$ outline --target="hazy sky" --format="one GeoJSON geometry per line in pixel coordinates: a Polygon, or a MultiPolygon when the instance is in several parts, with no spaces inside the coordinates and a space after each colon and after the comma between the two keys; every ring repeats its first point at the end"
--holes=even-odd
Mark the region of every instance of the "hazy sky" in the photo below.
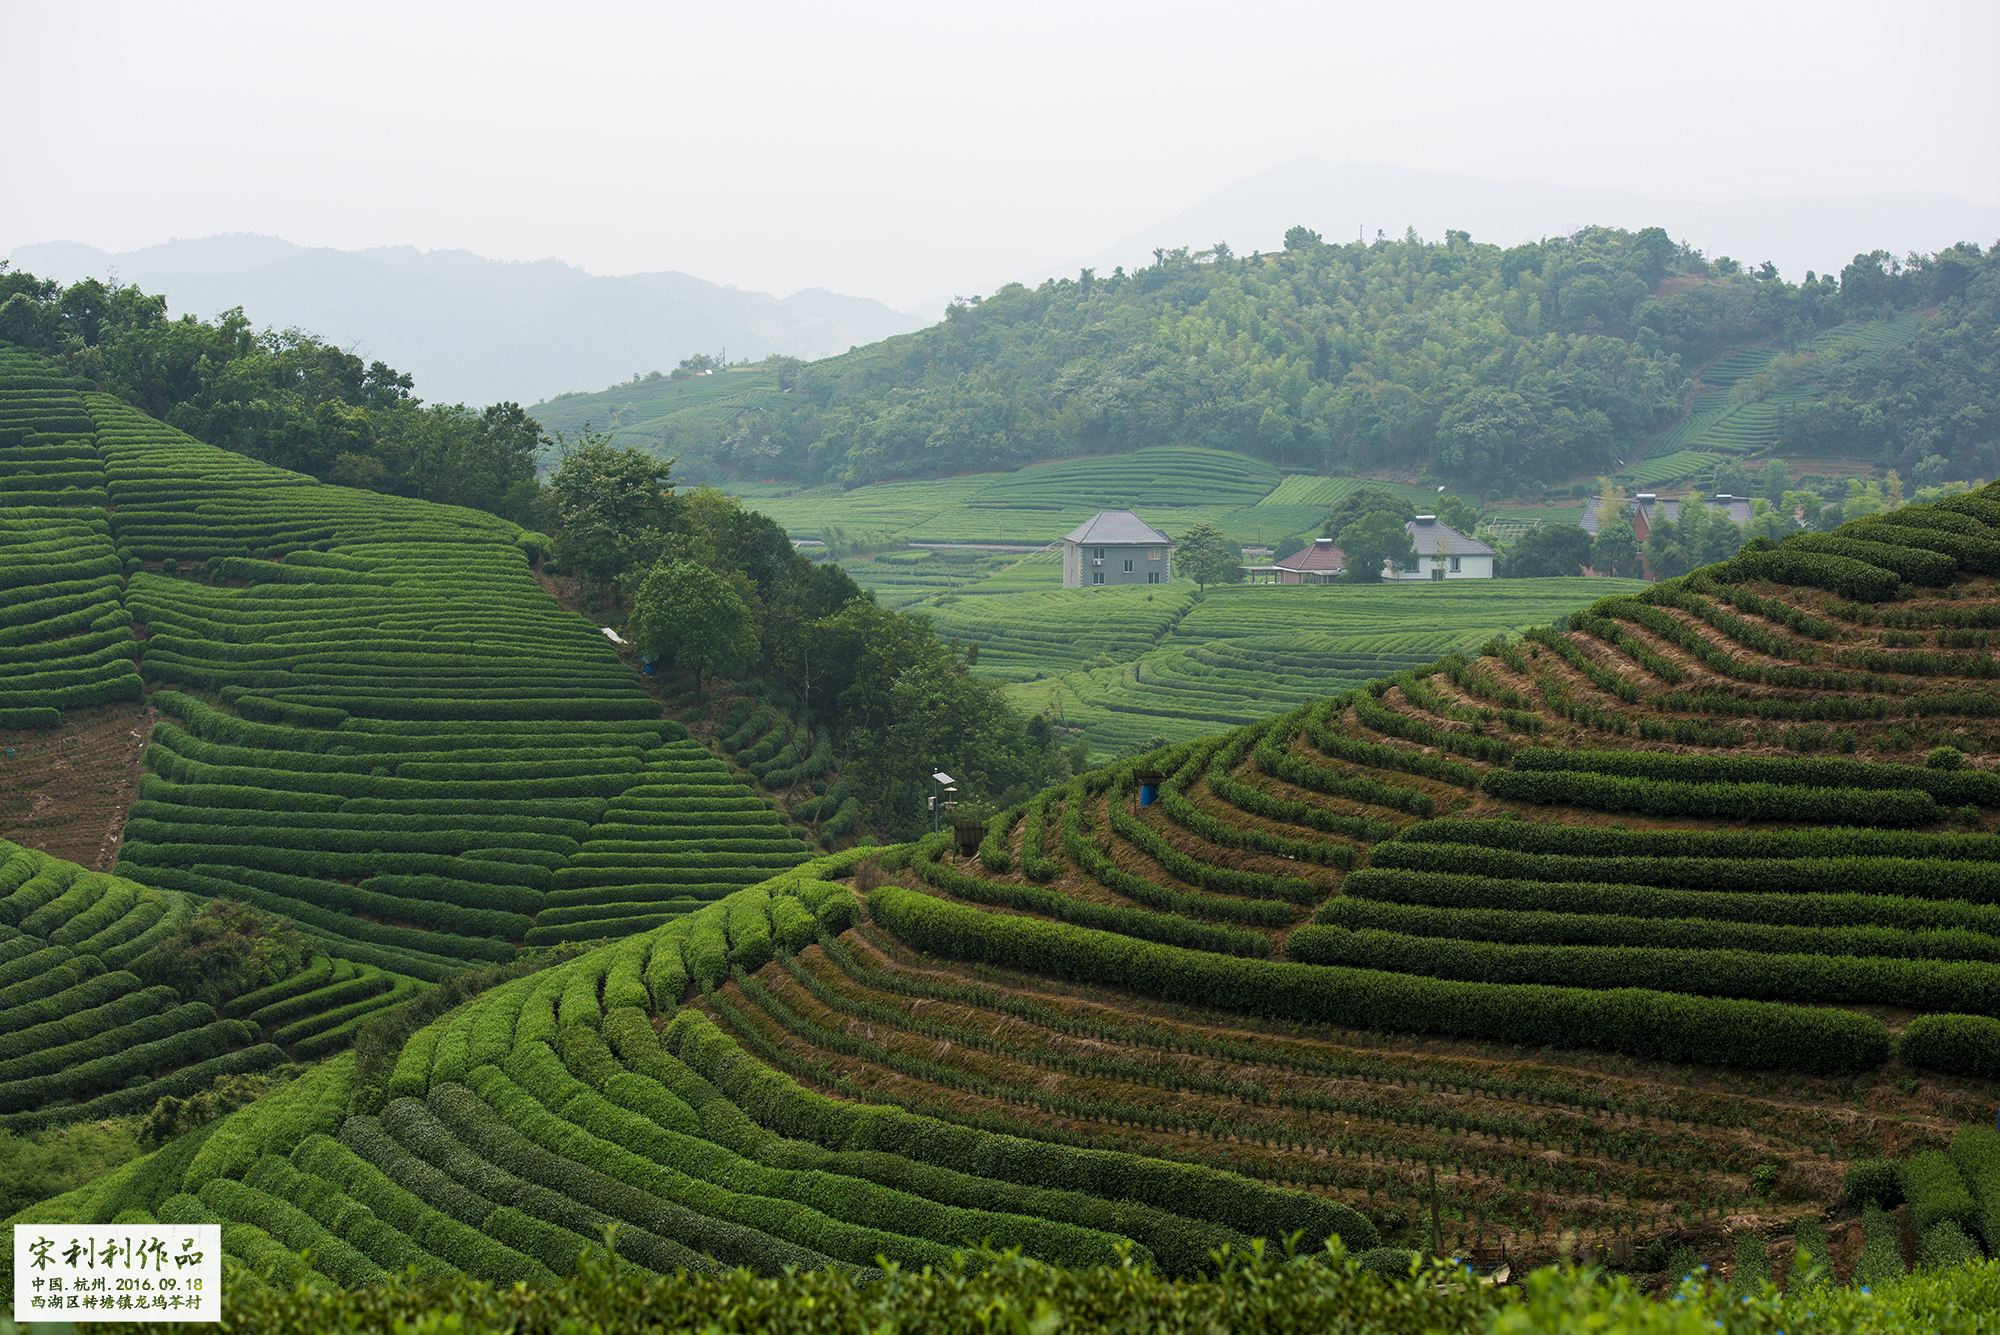
{"type": "MultiPolygon", "coordinates": [[[[906,304],[1100,247],[1255,171],[1301,156],[1696,198],[1931,190],[2000,205],[2000,153],[1992,149],[2000,4],[1984,3],[1544,3],[944,4],[392,4],[0,3],[9,56],[0,113],[11,128],[0,200],[0,249],[61,238],[124,251],[180,236],[254,230],[313,245],[459,247],[501,259],[562,258],[599,273],[670,269],[782,294],[810,284],[906,304]]],[[[1275,247],[1278,237],[1226,237],[1241,250],[1275,247]]]]}

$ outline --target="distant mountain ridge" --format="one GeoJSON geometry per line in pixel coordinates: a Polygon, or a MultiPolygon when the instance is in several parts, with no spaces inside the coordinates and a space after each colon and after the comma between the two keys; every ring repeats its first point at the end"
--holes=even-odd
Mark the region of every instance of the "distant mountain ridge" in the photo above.
{"type": "Polygon", "coordinates": [[[257,327],[301,327],[414,375],[419,393],[432,402],[533,402],[565,391],[599,388],[617,373],[666,370],[697,351],[758,359],[772,351],[814,360],[917,328],[920,322],[873,300],[811,288],[781,299],[671,271],[600,278],[559,260],[501,263],[465,251],[386,247],[355,251],[301,246],[277,237],[240,234],[173,241],[118,255],[70,241],[18,247],[9,258],[16,268],[66,282],[110,275],[166,296],[171,312],[208,316],[240,304],[257,327]]]}

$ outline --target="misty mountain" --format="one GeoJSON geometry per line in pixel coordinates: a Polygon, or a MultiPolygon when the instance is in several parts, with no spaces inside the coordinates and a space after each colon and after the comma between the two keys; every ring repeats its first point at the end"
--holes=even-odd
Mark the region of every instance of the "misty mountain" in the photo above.
{"type": "Polygon", "coordinates": [[[781,299],[672,271],[598,278],[562,261],[500,262],[459,251],[389,247],[352,251],[300,246],[275,237],[240,234],[174,241],[119,255],[69,241],[22,246],[9,257],[16,268],[64,281],[111,276],[167,297],[171,311],[208,317],[239,304],[256,327],[302,328],[415,376],[418,393],[432,402],[534,402],[564,391],[597,388],[636,372],[667,369],[696,352],[757,359],[774,351],[813,360],[917,328],[921,322],[873,300],[809,288],[781,299]]]}
{"type": "MultiPolygon", "coordinates": [[[[1857,254],[1884,248],[1899,257],[1912,250],[1929,253],[1962,241],[1990,243],[2000,236],[2000,209],[1941,194],[1838,195],[1706,201],[1658,199],[1628,192],[1427,173],[1390,166],[1298,159],[1245,178],[1169,217],[1139,229],[1106,246],[1016,277],[1032,286],[1047,277],[1073,276],[1087,266],[1106,276],[1118,265],[1131,271],[1152,262],[1154,249],[1203,249],[1223,241],[1241,253],[1279,250],[1285,229],[1302,223],[1333,243],[1374,238],[1378,230],[1397,240],[1412,226],[1425,240],[1440,241],[1450,229],[1470,232],[1474,240],[1505,246],[1573,233],[1589,224],[1637,230],[1656,225],[1712,256],[1728,255],[1752,267],[1770,259],[1786,278],[1799,282],[1808,270],[1835,274],[1857,254]]],[[[928,322],[941,317],[947,299],[943,295],[910,310],[928,322]]],[[[992,290],[969,284],[965,292],[992,290]]]]}

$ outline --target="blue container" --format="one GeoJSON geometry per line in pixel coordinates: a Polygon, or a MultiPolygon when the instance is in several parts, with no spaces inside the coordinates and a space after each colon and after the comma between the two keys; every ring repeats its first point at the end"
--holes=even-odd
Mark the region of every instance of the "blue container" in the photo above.
{"type": "Polygon", "coordinates": [[[1157,788],[1149,784],[1140,786],[1140,803],[1141,807],[1149,806],[1155,803],[1157,799],[1157,788]]]}

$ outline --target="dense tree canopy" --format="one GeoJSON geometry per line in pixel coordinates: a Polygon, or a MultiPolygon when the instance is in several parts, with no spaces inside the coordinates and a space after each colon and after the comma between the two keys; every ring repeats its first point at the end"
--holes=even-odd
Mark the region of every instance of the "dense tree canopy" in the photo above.
{"type": "MultiPolygon", "coordinates": [[[[1480,491],[1611,471],[1635,442],[1678,417],[1690,386],[1689,369],[1725,347],[1771,336],[1796,344],[1844,320],[1932,303],[1977,300],[1995,260],[1972,246],[1899,267],[1882,255],[1858,258],[1843,274],[1790,283],[1769,270],[1728,272],[1654,228],[1634,233],[1601,227],[1504,250],[1466,236],[1330,244],[1296,227],[1279,254],[1163,251],[1141,271],[1008,286],[987,298],[953,303],[941,325],[798,369],[788,380],[797,407],[746,412],[733,421],[675,419],[658,445],[697,476],[737,473],[853,483],[1019,466],[1044,459],[1178,442],[1246,451],[1287,468],[1340,473],[1387,464],[1425,470],[1480,491]]],[[[1941,451],[1978,426],[1946,415],[1936,426],[1941,451]]],[[[1991,320],[1965,365],[1990,365],[1991,320]]],[[[1966,399],[1988,402],[1992,382],[1966,399]]]]}
{"type": "Polygon", "coordinates": [[[1346,580],[1358,583],[1373,583],[1382,581],[1385,565],[1407,561],[1413,552],[1413,542],[1404,518],[1389,511],[1374,511],[1349,523],[1334,536],[1343,554],[1346,580]]]}
{"type": "Polygon", "coordinates": [[[547,442],[539,425],[513,402],[474,411],[464,405],[427,405],[413,395],[413,379],[378,360],[371,363],[298,329],[256,333],[240,307],[209,321],[189,315],[169,319],[165,298],[91,279],[66,287],[11,269],[0,260],[0,338],[32,349],[203,441],[327,481],[482,509],[540,528],[549,518],[535,479],[534,451],[547,442]]]}
{"type": "Polygon", "coordinates": [[[1511,578],[1573,577],[1582,575],[1584,567],[1591,564],[1593,541],[1589,533],[1575,524],[1546,524],[1520,536],[1504,548],[1497,574],[1511,578]]]}
{"type": "Polygon", "coordinates": [[[1841,276],[1841,309],[1858,315],[1923,304],[1938,308],[1913,342],[1872,362],[1859,357],[1859,349],[1836,346],[1819,359],[1819,371],[1831,391],[1810,405],[1785,409],[1781,417],[1779,449],[1802,452],[1843,452],[1874,458],[1879,466],[1897,469],[1921,488],[1957,478],[1994,476],[2000,444],[2000,244],[1982,253],[1978,245],[1963,243],[1931,256],[1913,256],[1906,267],[1880,251],[1856,259],[1841,276]]]}

